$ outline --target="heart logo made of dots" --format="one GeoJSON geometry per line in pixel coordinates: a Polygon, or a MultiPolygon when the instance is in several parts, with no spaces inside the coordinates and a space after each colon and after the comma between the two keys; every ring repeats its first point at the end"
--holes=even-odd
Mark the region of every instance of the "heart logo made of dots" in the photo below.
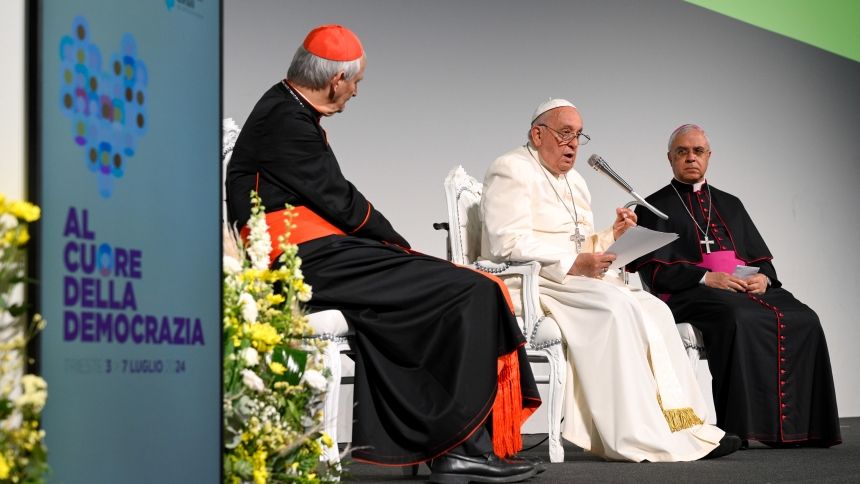
{"type": "Polygon", "coordinates": [[[59,102],[62,113],[72,121],[72,137],[75,143],[84,148],[84,160],[87,168],[97,176],[97,186],[101,197],[110,198],[114,189],[114,179],[123,177],[129,158],[134,156],[138,137],[145,135],[148,127],[147,107],[148,99],[146,88],[148,81],[148,72],[144,63],[137,56],[136,42],[131,34],[125,34],[122,39],[120,51],[113,53],[103,71],[102,58],[99,48],[91,41],[89,25],[84,17],[78,15],[73,22],[71,35],[64,36],[59,43],[60,65],[60,85],[59,102]]]}

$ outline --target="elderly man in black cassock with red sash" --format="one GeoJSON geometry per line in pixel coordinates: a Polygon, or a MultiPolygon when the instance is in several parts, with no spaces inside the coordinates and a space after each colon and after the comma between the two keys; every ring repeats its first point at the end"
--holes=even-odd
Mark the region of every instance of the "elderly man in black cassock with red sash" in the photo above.
{"type": "Polygon", "coordinates": [[[683,125],[670,137],[668,157],[674,173],[671,183],[645,199],[670,217],[664,221],[640,206],[636,211],[639,225],[659,231],[679,233],[678,240],[633,262],[628,268],[638,271],[652,291],[664,297],[677,322],[689,322],[702,332],[711,374],[718,426],[747,440],[757,440],[775,448],[807,445],[828,447],[842,443],[833,379],[825,336],[816,313],[783,288],[772,263],[772,255],[739,199],[708,184],[705,177],[711,152],[708,138],[702,129],[694,125],[683,125]],[[758,268],[756,274],[744,278],[733,275],[738,265],[758,268]]]}
{"type": "Polygon", "coordinates": [[[356,369],[353,438],[353,458],[383,465],[411,465],[433,459],[431,481],[446,483],[487,482],[515,482],[532,477],[543,463],[511,457],[521,449],[520,425],[541,403],[523,347],[526,342],[513,315],[510,297],[498,279],[410,250],[408,242],[392,228],[388,220],[343,176],[319,119],[343,111],[346,102],[357,94],[357,85],[363,76],[365,57],[360,41],[350,30],[332,24],[312,30],[295,54],[287,78],[271,87],[256,104],[237,140],[227,172],[228,217],[242,227],[251,215],[250,191],[260,192],[274,246],[285,231],[283,205],[292,204],[298,214],[288,240],[298,245],[305,279],[313,288],[310,310],[339,309],[353,328],[356,369]]]}

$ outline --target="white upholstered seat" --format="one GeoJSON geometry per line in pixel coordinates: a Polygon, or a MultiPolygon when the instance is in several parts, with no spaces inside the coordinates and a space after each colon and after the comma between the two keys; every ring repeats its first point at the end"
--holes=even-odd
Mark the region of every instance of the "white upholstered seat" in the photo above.
{"type": "Polygon", "coordinates": [[[547,418],[550,461],[562,462],[564,458],[560,432],[563,413],[564,385],[566,380],[566,370],[560,329],[552,318],[544,316],[540,306],[537,277],[541,266],[536,262],[515,262],[493,263],[486,261],[477,261],[480,251],[482,223],[480,213],[480,202],[483,187],[460,166],[456,166],[447,176],[444,183],[448,207],[448,225],[436,224],[436,228],[448,228],[448,259],[457,264],[467,265],[503,278],[512,277],[521,277],[522,299],[514,303],[521,307],[517,319],[528,343],[526,349],[530,361],[549,363],[549,375],[535,375],[536,382],[548,384],[547,418]]]}

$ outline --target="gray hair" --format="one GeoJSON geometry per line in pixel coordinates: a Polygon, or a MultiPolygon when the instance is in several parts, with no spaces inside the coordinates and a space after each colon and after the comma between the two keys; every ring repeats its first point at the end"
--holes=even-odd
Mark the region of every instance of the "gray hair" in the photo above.
{"type": "Polygon", "coordinates": [[[672,151],[672,146],[675,140],[679,135],[687,133],[694,130],[701,132],[704,137],[705,137],[708,144],[708,149],[710,149],[710,141],[707,135],[703,129],[696,125],[692,124],[684,124],[675,130],[671,135],[669,139],[668,146],[668,151],[672,151]]]}
{"type": "Polygon", "coordinates": [[[343,71],[346,80],[351,80],[360,72],[362,60],[366,58],[364,52],[360,58],[352,61],[335,61],[322,58],[307,51],[304,46],[300,45],[293,58],[287,73],[287,78],[302,86],[317,89],[325,87],[334,76],[343,71]]]}

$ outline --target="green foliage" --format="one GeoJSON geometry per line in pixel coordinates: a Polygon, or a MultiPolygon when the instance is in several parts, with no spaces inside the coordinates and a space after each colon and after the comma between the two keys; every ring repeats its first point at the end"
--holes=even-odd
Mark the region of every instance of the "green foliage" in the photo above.
{"type": "Polygon", "coordinates": [[[37,282],[25,276],[23,247],[29,239],[28,225],[40,217],[39,207],[23,201],[7,202],[4,196],[0,193],[0,336],[0,441],[0,482],[11,482],[25,484],[36,484],[46,482],[45,478],[49,471],[47,464],[47,450],[43,442],[45,433],[39,427],[41,413],[47,398],[47,383],[36,375],[21,375],[27,358],[26,349],[27,344],[46,324],[38,314],[29,322],[23,317],[31,306],[24,302],[13,302],[23,285],[37,282]]]}
{"type": "MultiPolygon", "coordinates": [[[[225,481],[229,483],[309,483],[332,482],[340,474],[339,466],[320,461],[324,445],[336,445],[322,431],[322,412],[328,376],[322,370],[321,341],[306,339],[312,332],[302,311],[302,304],[311,297],[311,289],[303,280],[296,246],[279,241],[284,252],[280,258],[281,268],[270,271],[268,261],[271,245],[265,220],[265,212],[256,193],[251,193],[254,207],[249,225],[251,230],[246,244],[233,233],[225,233],[223,290],[224,374],[223,406],[224,412],[223,436],[225,481]]],[[[291,207],[287,207],[285,221],[288,231],[293,227],[291,207]]]]}

